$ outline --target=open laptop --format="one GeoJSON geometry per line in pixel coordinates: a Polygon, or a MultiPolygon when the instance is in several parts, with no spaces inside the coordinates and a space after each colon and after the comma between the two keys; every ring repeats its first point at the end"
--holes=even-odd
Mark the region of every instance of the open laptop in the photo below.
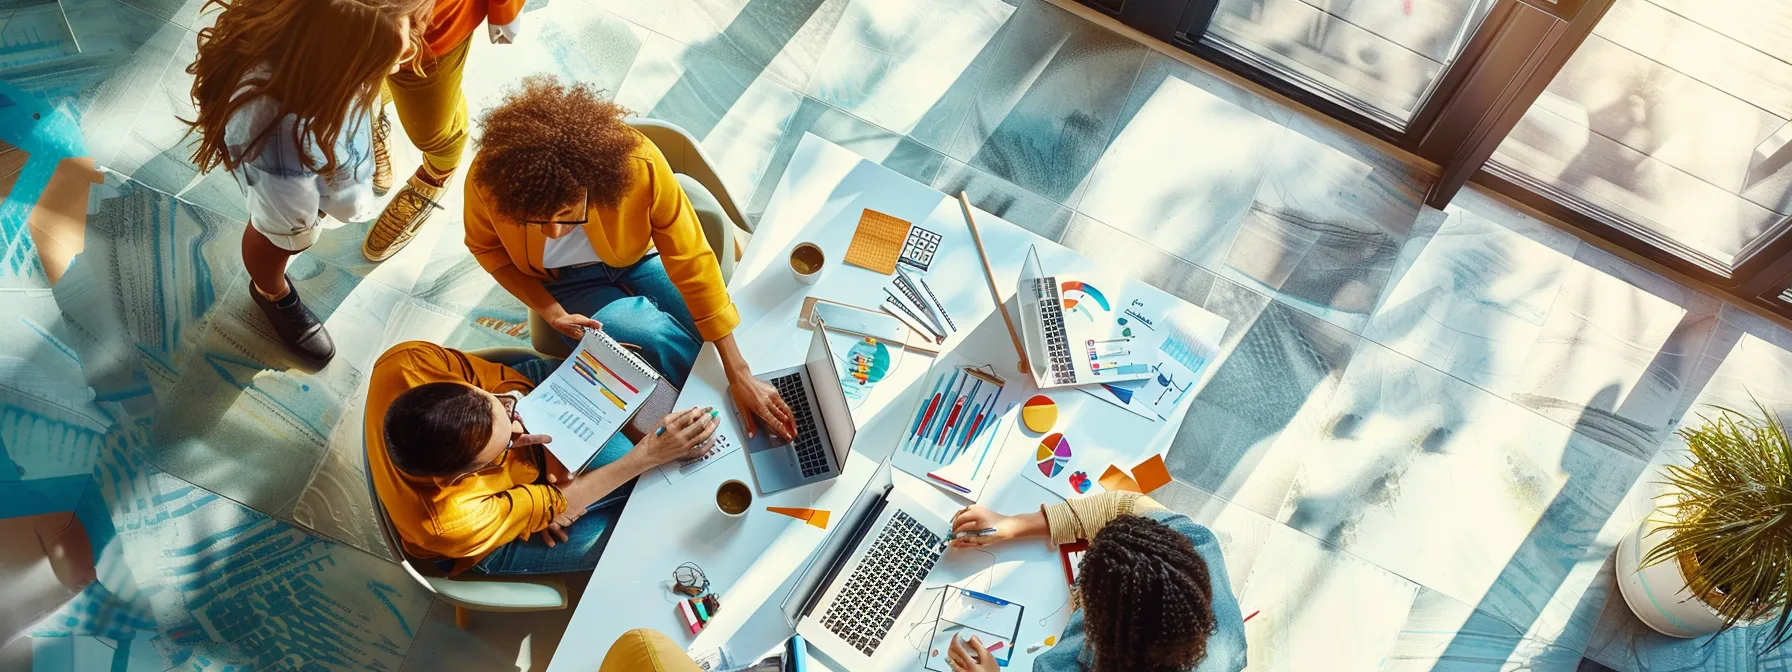
{"type": "Polygon", "coordinates": [[[1027,357],[1036,385],[1042,389],[1067,386],[1121,382],[1151,377],[1151,367],[1132,351],[1131,338],[1117,331],[1107,298],[1091,284],[1074,279],[1061,284],[1059,276],[1044,275],[1035,247],[1030,247],[1017,284],[1016,294],[1021,314],[1021,329],[1027,357]],[[1066,311],[1075,307],[1080,315],[1074,319],[1066,317],[1066,311]]]}
{"type": "Polygon", "coordinates": [[[802,638],[847,669],[869,669],[879,649],[890,646],[909,647],[897,625],[914,620],[902,618],[908,607],[924,608],[927,601],[914,599],[946,548],[951,514],[959,506],[937,490],[907,475],[895,476],[886,460],[837,525],[832,526],[822,545],[804,570],[782,606],[786,617],[802,638]]]}
{"type": "Polygon", "coordinates": [[[762,430],[746,443],[750,467],[761,496],[837,477],[842,471],[857,432],[821,319],[816,316],[810,346],[803,364],[757,376],[774,387],[792,412],[797,430],[796,438],[788,443],[772,432],[762,430]]]}

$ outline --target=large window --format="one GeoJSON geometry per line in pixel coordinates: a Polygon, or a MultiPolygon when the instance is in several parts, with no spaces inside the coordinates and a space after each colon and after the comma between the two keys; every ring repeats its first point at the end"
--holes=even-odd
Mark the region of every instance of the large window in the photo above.
{"type": "Polygon", "coordinates": [[[1227,45],[1260,59],[1265,65],[1343,99],[1397,129],[1410,121],[1450,63],[1458,56],[1471,33],[1492,6],[1492,0],[1219,0],[1205,39],[1227,45]]]}
{"type": "Polygon", "coordinates": [[[1792,4],[1779,0],[1617,0],[1501,144],[1491,160],[1622,226],[1636,227],[1635,235],[1725,273],[1745,250],[1792,212],[1792,124],[1792,4]]]}
{"type": "Polygon", "coordinates": [[[1077,0],[1439,165],[1440,171],[1424,198],[1427,205],[1441,209],[1471,179],[1650,260],[1731,293],[1735,298],[1792,318],[1792,158],[1792,0],[1077,0]]]}

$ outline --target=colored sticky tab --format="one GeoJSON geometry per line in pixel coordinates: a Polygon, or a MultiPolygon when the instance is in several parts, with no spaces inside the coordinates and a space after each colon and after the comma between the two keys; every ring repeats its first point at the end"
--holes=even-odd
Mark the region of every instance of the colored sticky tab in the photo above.
{"type": "Polygon", "coordinates": [[[1142,493],[1150,493],[1170,483],[1172,479],[1168,471],[1163,456],[1159,453],[1132,468],[1132,475],[1142,493]]]}
{"type": "Polygon", "coordinates": [[[1142,493],[1138,483],[1124,471],[1116,466],[1110,465],[1097,481],[1108,491],[1142,493]]]}
{"type": "Polygon", "coordinates": [[[805,521],[810,525],[822,529],[826,529],[830,519],[830,512],[825,510],[791,507],[767,507],[768,511],[805,521]]]}

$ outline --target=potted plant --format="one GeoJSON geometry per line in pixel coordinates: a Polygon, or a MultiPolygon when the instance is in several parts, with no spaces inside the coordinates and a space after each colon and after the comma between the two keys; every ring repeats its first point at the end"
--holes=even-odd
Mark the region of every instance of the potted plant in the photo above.
{"type": "Polygon", "coordinates": [[[1694,638],[1742,625],[1773,622],[1768,651],[1792,639],[1792,445],[1782,422],[1757,401],[1759,419],[1725,408],[1696,427],[1679,430],[1687,445],[1688,463],[1665,466],[1665,485],[1670,486],[1660,509],[1620,542],[1617,554],[1619,588],[1629,606],[1645,624],[1665,635],[1694,638]]]}

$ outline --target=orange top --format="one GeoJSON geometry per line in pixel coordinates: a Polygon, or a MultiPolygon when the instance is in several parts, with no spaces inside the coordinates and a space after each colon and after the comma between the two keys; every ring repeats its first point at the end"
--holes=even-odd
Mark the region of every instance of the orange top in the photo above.
{"type": "Polygon", "coordinates": [[[435,0],[433,19],[429,28],[425,33],[425,39],[433,54],[444,54],[453,49],[469,38],[482,22],[489,21],[493,25],[503,26],[514,21],[521,11],[526,0],[435,0]]]}
{"type": "MultiPolygon", "coordinates": [[[[660,150],[642,135],[640,143],[630,155],[634,168],[629,191],[615,208],[592,205],[583,228],[599,260],[618,269],[639,262],[647,253],[657,249],[668,275],[685,301],[701,337],[710,342],[730,334],[741,320],[721,277],[719,262],[706,240],[697,216],[660,150]]],[[[495,211],[488,186],[469,179],[465,197],[465,243],[477,260],[503,287],[537,313],[557,303],[540,281],[554,278],[554,272],[542,266],[546,237],[541,226],[518,223],[495,211]]],[[[476,166],[468,174],[480,174],[476,166]]]]}
{"type": "Polygon", "coordinates": [[[536,483],[543,474],[540,447],[508,452],[493,465],[456,477],[419,477],[402,472],[391,463],[384,442],[384,417],[390,404],[405,391],[432,382],[463,382],[493,393],[530,391],[534,385],[512,368],[427,342],[409,341],[392,347],[375,362],[370,378],[364,422],[364,439],[370,475],[380,500],[399,535],[407,555],[416,559],[456,558],[452,573],[460,573],[506,543],[545,529],[567,505],[562,493],[554,486],[536,483]]]}

